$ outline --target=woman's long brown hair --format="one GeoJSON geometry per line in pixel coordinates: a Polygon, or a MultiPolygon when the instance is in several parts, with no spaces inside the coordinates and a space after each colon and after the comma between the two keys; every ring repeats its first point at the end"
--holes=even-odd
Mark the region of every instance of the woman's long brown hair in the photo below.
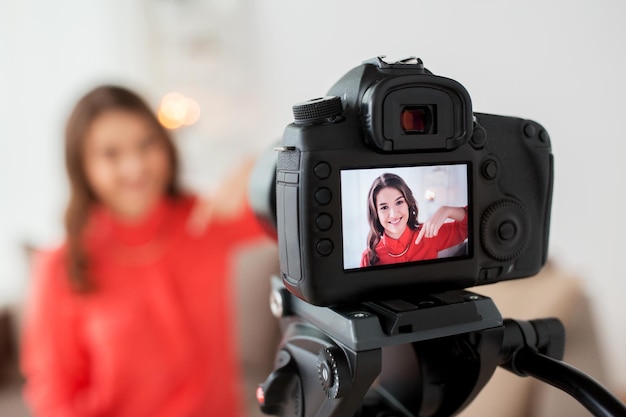
{"type": "Polygon", "coordinates": [[[67,246],[67,260],[68,274],[72,287],[79,292],[89,292],[94,286],[87,273],[89,264],[89,260],[83,244],[83,234],[88,221],[90,209],[97,201],[97,197],[88,182],[84,164],[84,146],[87,133],[94,120],[106,112],[115,110],[129,111],[146,119],[159,134],[164,143],[169,154],[171,173],[165,194],[174,197],[180,195],[178,180],[178,156],[170,134],[158,121],[150,107],[135,93],[123,87],[105,85],[93,89],[79,100],[69,117],[65,132],[65,163],[70,186],[70,194],[65,213],[65,226],[67,246]]]}
{"type": "Polygon", "coordinates": [[[411,190],[403,179],[396,174],[388,173],[384,173],[375,179],[370,189],[368,196],[368,218],[370,229],[368,235],[368,243],[367,254],[370,267],[374,265],[379,261],[375,248],[380,241],[384,232],[384,229],[379,220],[376,204],[376,199],[379,192],[383,189],[389,187],[397,189],[404,197],[407,203],[409,210],[409,217],[407,225],[414,230],[419,226],[418,219],[418,210],[417,203],[411,190]]]}

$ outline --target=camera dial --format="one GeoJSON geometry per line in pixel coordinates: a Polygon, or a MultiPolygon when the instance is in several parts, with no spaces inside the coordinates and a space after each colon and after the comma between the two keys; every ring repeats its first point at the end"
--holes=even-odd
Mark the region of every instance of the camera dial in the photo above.
{"type": "Polygon", "coordinates": [[[343,111],[341,100],[339,97],[333,96],[327,96],[325,97],[317,98],[296,104],[292,107],[294,118],[294,122],[297,124],[313,124],[328,121],[332,121],[341,116],[343,111]]]}

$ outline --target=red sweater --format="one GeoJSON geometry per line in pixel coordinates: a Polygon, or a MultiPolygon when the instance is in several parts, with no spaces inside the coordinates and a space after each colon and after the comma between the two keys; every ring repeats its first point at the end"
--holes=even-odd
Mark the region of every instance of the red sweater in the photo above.
{"type": "Polygon", "coordinates": [[[244,241],[261,237],[264,233],[248,211],[241,218],[227,223],[209,225],[203,235],[193,236],[187,233],[186,222],[194,202],[190,197],[174,201],[163,199],[140,224],[129,226],[118,222],[104,209],[94,210],[86,235],[86,247],[90,262],[89,278],[96,284],[96,290],[83,296],[70,290],[66,271],[63,247],[41,255],[35,265],[33,289],[28,305],[23,342],[22,363],[27,382],[25,390],[26,398],[36,416],[72,417],[77,416],[137,417],[240,416],[241,410],[240,380],[237,359],[230,275],[232,249],[244,241]]]}
{"type": "MultiPolygon", "coordinates": [[[[375,265],[382,265],[418,261],[422,260],[437,259],[439,251],[461,243],[468,237],[467,213],[462,221],[455,221],[442,224],[437,235],[430,238],[423,237],[421,241],[416,245],[415,242],[420,230],[421,225],[414,230],[407,227],[401,236],[397,239],[389,238],[384,232],[375,249],[378,259],[375,265]]],[[[369,257],[366,249],[362,254],[361,267],[369,266],[369,257]]]]}

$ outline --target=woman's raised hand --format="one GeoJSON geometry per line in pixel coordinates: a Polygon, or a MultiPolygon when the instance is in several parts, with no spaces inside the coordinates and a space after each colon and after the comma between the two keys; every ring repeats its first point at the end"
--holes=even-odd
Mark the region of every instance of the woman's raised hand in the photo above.
{"type": "Polygon", "coordinates": [[[423,237],[430,238],[437,236],[441,226],[445,223],[448,218],[458,221],[463,220],[466,214],[463,207],[442,206],[424,223],[422,224],[415,242],[416,245],[421,241],[423,237]]]}

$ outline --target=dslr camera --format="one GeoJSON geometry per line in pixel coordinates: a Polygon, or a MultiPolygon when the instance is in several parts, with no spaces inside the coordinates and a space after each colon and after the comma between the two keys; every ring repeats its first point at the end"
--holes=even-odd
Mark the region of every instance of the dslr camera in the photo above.
{"type": "Polygon", "coordinates": [[[281,276],[285,287],[292,293],[311,304],[326,306],[355,302],[399,298],[407,294],[428,294],[535,275],[546,262],[553,178],[553,159],[548,132],[539,124],[530,120],[473,112],[469,94],[459,82],[430,73],[417,57],[390,63],[379,56],[351,70],[330,89],[327,96],[293,105],[294,122],[286,127],[278,153],[275,185],[277,226],[281,276]]]}
{"type": "Polygon", "coordinates": [[[473,112],[469,94],[459,82],[431,74],[416,57],[389,63],[380,56],[353,69],[333,86],[327,96],[294,105],[294,122],[286,127],[277,159],[260,160],[251,187],[253,204],[259,216],[275,223],[278,240],[281,276],[273,278],[270,301],[273,314],[280,319],[282,334],[272,371],[255,393],[262,412],[283,417],[403,416],[444,417],[455,415],[475,398],[499,366],[521,376],[532,376],[566,391],[596,416],[626,416],[626,407],[594,380],[561,361],[565,346],[565,327],[556,317],[529,321],[503,319],[493,300],[462,288],[535,275],[546,261],[553,176],[553,160],[548,132],[534,121],[473,112]],[[270,165],[275,175],[268,191],[258,181],[263,181],[270,165]]]}

